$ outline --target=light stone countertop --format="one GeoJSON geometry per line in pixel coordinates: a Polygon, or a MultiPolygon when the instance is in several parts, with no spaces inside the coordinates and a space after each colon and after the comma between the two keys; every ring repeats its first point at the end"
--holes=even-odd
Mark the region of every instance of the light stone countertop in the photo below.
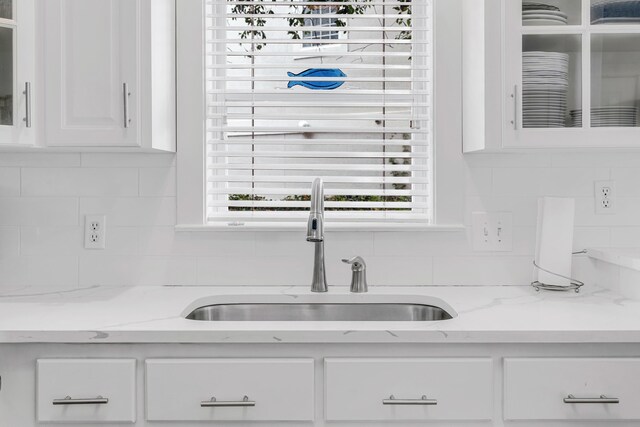
{"type": "Polygon", "coordinates": [[[0,292],[0,343],[343,343],[640,343],[640,301],[628,299],[611,292],[587,286],[579,293],[536,292],[532,287],[515,286],[460,287],[454,286],[372,287],[366,295],[349,294],[347,287],[331,287],[328,294],[310,294],[308,287],[240,287],[164,286],[160,287],[97,287],[58,292],[27,288],[0,292]],[[277,301],[284,302],[307,301],[346,302],[366,299],[371,301],[437,303],[439,299],[446,302],[458,315],[453,319],[434,322],[208,322],[187,320],[182,317],[193,308],[214,303],[249,301],[277,301]]]}
{"type": "Polygon", "coordinates": [[[640,271],[640,248],[592,248],[587,250],[588,256],[594,259],[627,268],[640,271]]]}

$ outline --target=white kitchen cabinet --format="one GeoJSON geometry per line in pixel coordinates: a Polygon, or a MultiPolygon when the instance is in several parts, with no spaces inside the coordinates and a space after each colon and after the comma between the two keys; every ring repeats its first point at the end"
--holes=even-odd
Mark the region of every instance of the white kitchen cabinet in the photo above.
{"type": "Polygon", "coordinates": [[[505,387],[505,396],[504,419],[509,420],[640,420],[640,359],[634,358],[552,358],[548,359],[514,358],[506,358],[504,367],[505,387]]]}
{"type": "Polygon", "coordinates": [[[39,359],[37,363],[37,418],[40,422],[63,423],[90,423],[121,422],[134,423],[136,419],[136,390],[135,386],[136,370],[136,361],[132,359],[39,359]]]}
{"type": "Polygon", "coordinates": [[[175,4],[169,0],[50,0],[40,3],[39,20],[42,33],[40,50],[43,58],[40,79],[45,90],[41,109],[45,120],[40,135],[44,146],[59,147],[139,148],[143,150],[175,151],[175,145],[175,4]]]}
{"type": "Polygon", "coordinates": [[[491,359],[367,359],[363,358],[343,359],[330,359],[325,359],[326,419],[330,421],[420,421],[453,420],[467,421],[491,420],[493,405],[492,401],[493,371],[491,359]]]}
{"type": "Polygon", "coordinates": [[[596,0],[549,0],[543,3],[553,10],[540,17],[539,10],[523,10],[523,0],[463,0],[464,4],[464,152],[501,151],[515,151],[519,149],[616,148],[640,148],[640,26],[640,17],[628,18],[622,23],[612,10],[596,0]]]}
{"type": "Polygon", "coordinates": [[[0,3],[0,146],[29,146],[35,144],[35,126],[38,122],[33,106],[39,89],[35,83],[36,56],[35,35],[35,19],[34,0],[5,0],[0,3]]]}
{"type": "Polygon", "coordinates": [[[314,421],[314,359],[160,359],[146,361],[146,397],[147,419],[152,421],[314,421]]]}

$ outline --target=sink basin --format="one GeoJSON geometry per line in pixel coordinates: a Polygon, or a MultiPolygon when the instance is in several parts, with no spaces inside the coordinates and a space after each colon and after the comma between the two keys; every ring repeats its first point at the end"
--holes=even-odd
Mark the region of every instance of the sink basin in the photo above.
{"type": "Polygon", "coordinates": [[[451,319],[452,315],[442,308],[432,305],[405,303],[235,303],[233,304],[216,304],[199,307],[189,313],[186,318],[191,320],[206,321],[405,321],[414,322],[437,321],[451,319]]]}

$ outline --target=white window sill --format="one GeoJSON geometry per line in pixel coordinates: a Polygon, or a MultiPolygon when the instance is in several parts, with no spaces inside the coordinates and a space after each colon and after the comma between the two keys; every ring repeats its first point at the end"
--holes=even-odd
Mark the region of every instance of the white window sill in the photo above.
{"type": "MultiPolygon", "coordinates": [[[[337,224],[325,223],[325,232],[331,232],[336,231],[340,232],[344,231],[367,232],[462,232],[466,230],[465,226],[461,224],[441,225],[397,224],[388,224],[356,223],[352,224],[346,223],[337,224]]],[[[306,227],[304,224],[275,224],[255,223],[241,226],[230,226],[222,224],[202,225],[177,225],[174,229],[178,232],[266,232],[299,231],[304,234],[306,227]]]]}

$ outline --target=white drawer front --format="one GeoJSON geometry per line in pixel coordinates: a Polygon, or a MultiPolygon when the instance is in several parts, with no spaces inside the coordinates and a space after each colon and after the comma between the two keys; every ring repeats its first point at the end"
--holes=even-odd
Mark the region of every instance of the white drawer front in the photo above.
{"type": "Polygon", "coordinates": [[[505,363],[505,400],[504,417],[508,420],[625,420],[640,419],[640,359],[619,358],[595,359],[568,358],[554,359],[506,358],[505,363]],[[598,398],[602,396],[619,399],[620,403],[565,403],[564,399],[570,395],[579,398],[598,398]]]}
{"type": "Polygon", "coordinates": [[[39,359],[37,363],[37,417],[40,422],[66,423],[73,422],[98,423],[109,422],[127,422],[132,423],[136,421],[135,402],[136,398],[135,391],[136,361],[132,359],[39,359]]]}
{"type": "Polygon", "coordinates": [[[328,358],[325,362],[326,390],[326,419],[332,421],[344,421],[443,420],[488,420],[492,419],[493,383],[492,361],[488,359],[350,359],[328,358]],[[407,405],[383,404],[384,400],[389,399],[392,394],[395,399],[408,399],[407,405]],[[412,402],[417,399],[422,400],[422,396],[426,396],[427,401],[412,402]]]}
{"type": "Polygon", "coordinates": [[[146,383],[147,419],[153,421],[254,420],[259,421],[309,421],[314,419],[314,364],[312,359],[161,359],[146,361],[146,383]],[[220,405],[227,405],[223,402],[242,402],[234,406],[202,406],[202,402],[209,401],[213,396],[220,405]],[[241,406],[252,402],[256,402],[254,406],[241,406]],[[249,402],[243,402],[244,395],[249,402]]]}

